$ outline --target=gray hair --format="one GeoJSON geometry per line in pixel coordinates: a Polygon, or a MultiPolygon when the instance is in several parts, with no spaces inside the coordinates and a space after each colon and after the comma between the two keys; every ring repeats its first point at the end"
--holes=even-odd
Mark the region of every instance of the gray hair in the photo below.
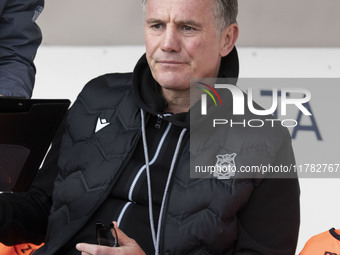
{"type": "MultiPolygon", "coordinates": [[[[213,11],[215,19],[215,23],[217,30],[221,32],[227,27],[231,24],[238,22],[236,20],[238,12],[238,0],[215,0],[215,5],[213,11]]],[[[142,0],[142,4],[144,12],[145,13],[146,6],[147,0],[142,0]]]]}

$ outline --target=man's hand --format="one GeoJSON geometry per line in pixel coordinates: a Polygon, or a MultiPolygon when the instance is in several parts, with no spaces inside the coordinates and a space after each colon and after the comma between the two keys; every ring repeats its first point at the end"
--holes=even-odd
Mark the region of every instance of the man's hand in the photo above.
{"type": "Polygon", "coordinates": [[[128,237],[124,232],[119,229],[116,222],[113,222],[114,226],[117,231],[118,239],[120,247],[112,247],[96,245],[84,243],[79,243],[76,245],[76,249],[80,251],[82,255],[131,255],[145,255],[145,253],[137,243],[136,241],[128,237]]]}

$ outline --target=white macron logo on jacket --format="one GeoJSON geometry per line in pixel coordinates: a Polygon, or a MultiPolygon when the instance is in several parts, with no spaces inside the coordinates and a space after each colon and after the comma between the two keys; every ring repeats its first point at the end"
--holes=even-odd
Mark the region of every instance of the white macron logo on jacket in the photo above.
{"type": "Polygon", "coordinates": [[[107,120],[103,118],[103,119],[99,117],[98,116],[97,125],[96,123],[95,133],[96,133],[105,127],[110,124],[107,120]]]}

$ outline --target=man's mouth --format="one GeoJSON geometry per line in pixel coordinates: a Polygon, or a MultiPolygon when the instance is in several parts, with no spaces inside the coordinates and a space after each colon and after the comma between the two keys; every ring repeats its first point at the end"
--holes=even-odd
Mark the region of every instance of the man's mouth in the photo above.
{"type": "Polygon", "coordinates": [[[164,65],[175,65],[173,66],[178,65],[182,65],[186,63],[182,61],[170,60],[159,60],[157,61],[156,62],[156,63],[164,65]]]}

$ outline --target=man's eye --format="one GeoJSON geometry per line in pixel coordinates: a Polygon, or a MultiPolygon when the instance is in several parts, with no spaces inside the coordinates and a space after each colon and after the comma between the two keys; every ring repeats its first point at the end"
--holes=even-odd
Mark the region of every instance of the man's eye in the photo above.
{"type": "Polygon", "coordinates": [[[190,26],[186,26],[186,25],[182,27],[182,30],[185,31],[190,32],[191,31],[195,31],[196,29],[190,26]]]}
{"type": "Polygon", "coordinates": [[[159,30],[163,28],[163,25],[161,24],[153,24],[155,25],[151,25],[151,28],[155,30],[159,30]]]}

